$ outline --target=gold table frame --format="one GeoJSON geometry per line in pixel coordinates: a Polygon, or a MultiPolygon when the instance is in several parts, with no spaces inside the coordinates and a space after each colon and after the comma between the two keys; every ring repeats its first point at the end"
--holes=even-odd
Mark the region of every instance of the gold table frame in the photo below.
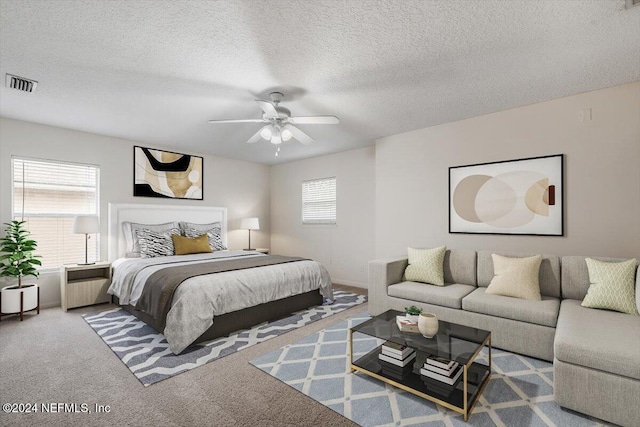
{"type": "MultiPolygon", "coordinates": [[[[463,407],[459,407],[444,401],[435,397],[399,383],[393,380],[365,369],[354,364],[353,355],[353,328],[349,328],[349,349],[350,373],[357,371],[374,378],[430,401],[462,414],[466,423],[484,389],[491,379],[492,369],[491,342],[491,331],[482,343],[478,343],[478,348],[463,367],[463,407]],[[480,352],[485,346],[488,346],[489,364],[488,366],[489,370],[487,376],[479,386],[478,391],[472,401],[468,403],[468,395],[467,391],[468,383],[468,369],[474,362],[480,352]]],[[[364,335],[372,336],[358,331],[355,331],[364,335]]]]}

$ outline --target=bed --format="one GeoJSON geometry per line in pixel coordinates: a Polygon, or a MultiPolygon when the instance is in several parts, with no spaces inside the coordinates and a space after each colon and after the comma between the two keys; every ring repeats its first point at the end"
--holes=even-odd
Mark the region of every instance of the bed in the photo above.
{"type": "MultiPolygon", "coordinates": [[[[189,346],[216,338],[317,305],[333,298],[330,276],[322,265],[314,261],[290,257],[268,256],[258,252],[218,250],[213,252],[187,255],[171,255],[148,258],[141,258],[130,252],[131,224],[162,224],[176,222],[193,225],[219,223],[216,236],[218,244],[227,247],[227,208],[128,204],[109,204],[109,258],[113,266],[112,282],[108,292],[116,304],[165,335],[172,351],[177,355],[189,346]]],[[[211,234],[208,240],[214,245],[211,234]]]]}

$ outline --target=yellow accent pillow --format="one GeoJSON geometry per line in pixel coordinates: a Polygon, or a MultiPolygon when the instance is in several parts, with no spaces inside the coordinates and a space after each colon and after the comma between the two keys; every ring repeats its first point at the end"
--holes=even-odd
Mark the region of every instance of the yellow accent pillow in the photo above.
{"type": "Polygon", "coordinates": [[[405,271],[405,280],[409,281],[422,282],[444,287],[444,258],[446,250],[446,246],[436,248],[430,249],[408,248],[408,265],[405,271]]]}
{"type": "Polygon", "coordinates": [[[181,255],[203,253],[211,253],[212,250],[209,244],[207,233],[205,233],[195,238],[191,238],[178,235],[171,235],[175,250],[175,255],[181,255]]]}
{"type": "Polygon", "coordinates": [[[539,282],[539,272],[542,259],[541,255],[523,258],[516,258],[501,256],[496,254],[492,254],[494,269],[494,276],[486,290],[486,294],[492,294],[506,296],[528,300],[541,301],[541,296],[539,282]]]}

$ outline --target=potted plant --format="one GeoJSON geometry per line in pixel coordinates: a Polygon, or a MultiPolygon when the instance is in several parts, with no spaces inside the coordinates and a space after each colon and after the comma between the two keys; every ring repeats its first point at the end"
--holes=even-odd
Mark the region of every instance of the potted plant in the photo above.
{"type": "Polygon", "coordinates": [[[0,239],[0,277],[12,277],[17,278],[17,284],[4,287],[0,291],[0,314],[14,314],[19,313],[21,320],[24,312],[37,309],[39,314],[39,290],[36,283],[23,283],[23,278],[29,276],[38,277],[39,273],[35,266],[41,265],[40,256],[34,254],[38,243],[30,238],[30,232],[24,228],[25,221],[14,220],[10,223],[6,223],[5,236],[0,239]]]}
{"type": "Polygon", "coordinates": [[[409,307],[405,307],[405,310],[406,318],[412,322],[417,323],[418,323],[419,315],[421,314],[422,310],[422,309],[414,305],[413,305],[409,307]]]}

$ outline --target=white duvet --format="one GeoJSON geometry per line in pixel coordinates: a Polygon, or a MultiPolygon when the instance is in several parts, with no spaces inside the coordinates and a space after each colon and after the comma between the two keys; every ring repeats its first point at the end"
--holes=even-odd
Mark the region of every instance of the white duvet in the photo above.
{"type": "MultiPolygon", "coordinates": [[[[211,326],[216,316],[318,289],[325,298],[333,299],[331,280],[329,274],[322,265],[314,261],[300,261],[241,270],[211,274],[193,277],[186,280],[178,287],[174,295],[171,308],[167,315],[164,334],[172,351],[176,354],[180,353],[211,326]]],[[[120,258],[113,263],[113,277],[108,293],[117,296],[122,304],[135,305],[149,276],[160,269],[169,265],[180,265],[240,257],[266,256],[258,252],[236,251],[220,251],[212,253],[151,258],[120,258]]]]}

